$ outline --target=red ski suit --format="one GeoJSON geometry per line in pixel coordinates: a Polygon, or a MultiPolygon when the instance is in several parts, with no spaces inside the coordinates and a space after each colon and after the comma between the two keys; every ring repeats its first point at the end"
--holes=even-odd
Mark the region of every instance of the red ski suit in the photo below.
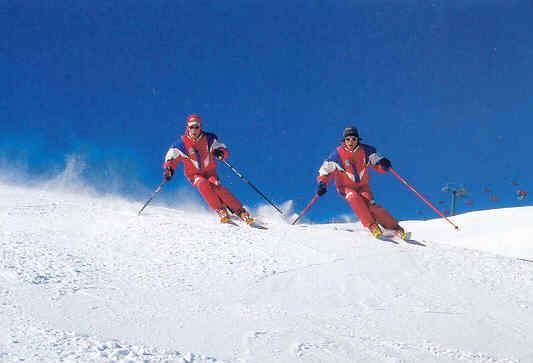
{"type": "Polygon", "coordinates": [[[213,153],[216,149],[223,152],[225,159],[229,154],[224,144],[218,141],[217,136],[208,132],[203,132],[198,139],[194,140],[188,136],[186,131],[169,149],[165,157],[163,168],[170,167],[175,170],[179,162],[183,160],[184,168],[184,175],[198,190],[211,209],[216,210],[227,207],[233,212],[236,213],[243,208],[242,204],[228,189],[221,185],[217,175],[215,159],[213,153]]]}
{"type": "Polygon", "coordinates": [[[353,151],[349,151],[342,142],[336,149],[324,162],[319,170],[319,175],[316,180],[327,184],[333,176],[338,193],[345,198],[354,212],[360,220],[363,226],[367,227],[373,224],[379,224],[388,229],[394,229],[398,227],[398,221],[387,211],[373,200],[372,194],[369,184],[369,165],[379,172],[385,172],[378,163],[382,158],[372,146],[364,144],[359,144],[353,151]]]}

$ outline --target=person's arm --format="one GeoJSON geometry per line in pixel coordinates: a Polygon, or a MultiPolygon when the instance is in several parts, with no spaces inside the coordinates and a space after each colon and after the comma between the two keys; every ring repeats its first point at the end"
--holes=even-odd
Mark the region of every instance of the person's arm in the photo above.
{"type": "Polygon", "coordinates": [[[211,142],[211,146],[210,149],[213,154],[214,157],[220,160],[224,160],[225,159],[229,156],[229,152],[225,144],[219,141],[217,136],[213,134],[208,135],[212,138],[211,142]]]}
{"type": "Polygon", "coordinates": [[[377,171],[381,173],[386,173],[391,166],[391,163],[389,159],[384,157],[380,155],[374,147],[369,145],[364,145],[366,155],[370,165],[377,171]]]}
{"type": "Polygon", "coordinates": [[[318,172],[317,181],[318,184],[317,189],[317,194],[320,196],[326,193],[328,184],[330,180],[333,176],[338,170],[342,170],[341,163],[340,159],[336,150],[329,155],[327,159],[323,162],[318,172]]]}
{"type": "Polygon", "coordinates": [[[170,147],[165,156],[163,164],[164,173],[163,174],[166,180],[170,180],[171,179],[176,168],[178,163],[188,157],[184,152],[182,144],[175,144],[170,147]]]}

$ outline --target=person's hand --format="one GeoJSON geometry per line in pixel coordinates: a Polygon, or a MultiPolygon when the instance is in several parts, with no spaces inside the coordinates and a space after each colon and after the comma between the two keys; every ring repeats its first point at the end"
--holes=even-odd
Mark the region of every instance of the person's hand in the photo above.
{"type": "Polygon", "coordinates": [[[322,182],[319,182],[316,194],[319,196],[320,196],[324,195],[327,191],[327,187],[326,183],[322,182]]]}
{"type": "Polygon", "coordinates": [[[222,160],[224,159],[224,155],[223,151],[219,149],[215,149],[213,152],[213,154],[218,160],[222,160]]]}
{"type": "Polygon", "coordinates": [[[166,181],[168,181],[172,178],[174,171],[170,166],[167,166],[164,171],[163,175],[166,181]]]}
{"type": "Polygon", "coordinates": [[[388,171],[391,166],[392,166],[390,160],[386,158],[383,158],[379,160],[378,164],[381,165],[381,166],[383,170],[388,171]]]}

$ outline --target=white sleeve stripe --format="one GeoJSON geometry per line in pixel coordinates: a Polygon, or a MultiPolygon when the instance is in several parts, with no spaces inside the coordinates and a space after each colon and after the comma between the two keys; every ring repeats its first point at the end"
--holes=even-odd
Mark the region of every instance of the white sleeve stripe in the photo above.
{"type": "Polygon", "coordinates": [[[182,157],[187,157],[182,151],[177,148],[170,148],[167,152],[165,158],[165,162],[171,160],[175,159],[181,156],[182,157]]]}
{"type": "Polygon", "coordinates": [[[376,165],[383,157],[379,154],[376,152],[369,155],[369,160],[371,165],[376,165]]]}
{"type": "Polygon", "coordinates": [[[336,162],[330,161],[324,161],[322,165],[319,170],[319,174],[320,176],[324,176],[328,175],[338,169],[338,170],[342,170],[342,169],[336,162]]]}
{"type": "Polygon", "coordinates": [[[226,148],[226,145],[223,143],[222,143],[215,139],[211,147],[211,151],[221,148],[226,148]]]}

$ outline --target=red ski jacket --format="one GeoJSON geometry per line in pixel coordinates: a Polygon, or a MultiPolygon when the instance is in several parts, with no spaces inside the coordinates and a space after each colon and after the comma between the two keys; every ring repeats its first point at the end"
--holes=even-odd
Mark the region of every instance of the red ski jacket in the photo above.
{"type": "Polygon", "coordinates": [[[376,171],[384,173],[385,172],[378,163],[383,157],[377,153],[376,149],[372,146],[364,144],[360,144],[352,151],[347,150],[343,143],[336,148],[323,163],[319,170],[317,181],[328,183],[333,176],[337,190],[341,190],[345,187],[356,189],[369,183],[369,179],[368,166],[373,167],[376,171]]]}
{"type": "Polygon", "coordinates": [[[193,183],[196,175],[208,176],[216,176],[216,166],[215,159],[213,155],[214,150],[221,150],[224,154],[225,159],[229,154],[225,145],[218,141],[217,135],[207,132],[203,132],[196,141],[189,137],[186,133],[179,138],[167,151],[163,165],[163,169],[169,166],[174,170],[177,166],[178,162],[183,161],[184,165],[184,175],[193,183]]]}

